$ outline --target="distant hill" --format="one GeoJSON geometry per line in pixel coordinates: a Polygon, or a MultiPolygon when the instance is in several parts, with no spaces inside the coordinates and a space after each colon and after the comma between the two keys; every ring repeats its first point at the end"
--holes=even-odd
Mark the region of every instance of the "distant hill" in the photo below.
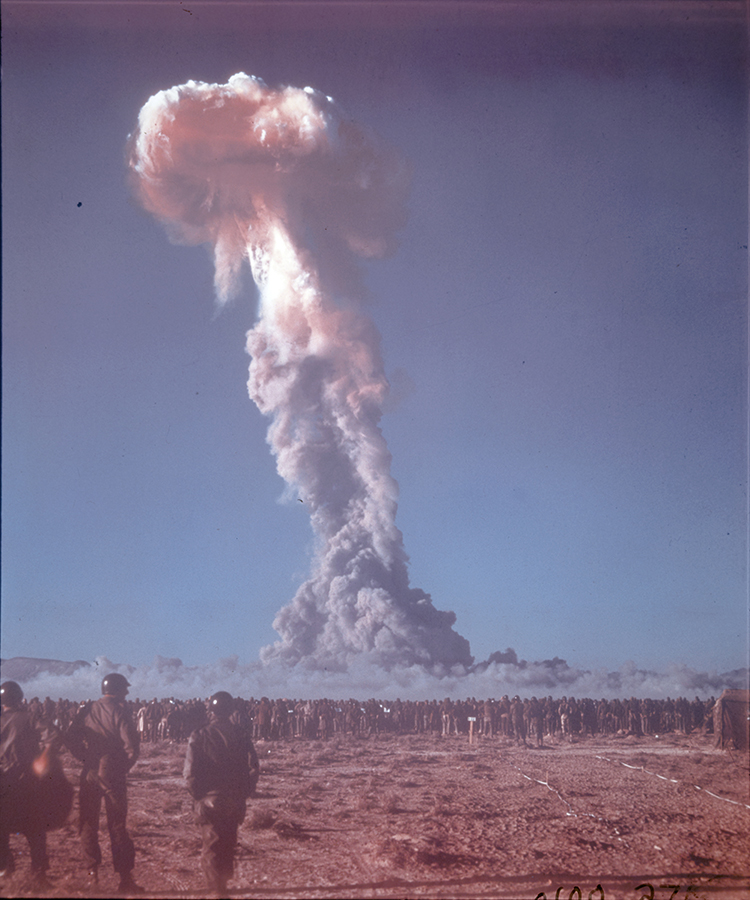
{"type": "Polygon", "coordinates": [[[81,660],[70,662],[56,660],[20,657],[5,659],[0,659],[0,676],[3,680],[11,680],[19,682],[29,681],[41,674],[64,675],[71,675],[80,668],[89,667],[91,663],[81,660]]]}

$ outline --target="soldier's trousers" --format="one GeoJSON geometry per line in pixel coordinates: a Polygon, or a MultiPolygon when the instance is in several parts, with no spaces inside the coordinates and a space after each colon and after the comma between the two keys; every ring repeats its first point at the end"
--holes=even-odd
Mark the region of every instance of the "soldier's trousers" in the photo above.
{"type": "Polygon", "coordinates": [[[111,789],[105,793],[99,785],[90,783],[83,772],[81,779],[79,798],[80,808],[79,828],[86,867],[90,869],[99,866],[103,860],[98,838],[99,822],[102,798],[104,800],[114,871],[122,875],[132,872],[135,862],[135,847],[126,827],[127,807],[127,797],[125,777],[112,780],[111,789]]]}
{"type": "Polygon", "coordinates": [[[201,865],[209,890],[223,889],[234,873],[234,856],[237,843],[238,829],[245,816],[245,801],[235,796],[216,792],[212,792],[196,803],[197,821],[201,828],[202,844],[201,865]]]}
{"type": "Polygon", "coordinates": [[[10,833],[23,833],[29,844],[31,860],[31,868],[34,873],[44,873],[48,867],[48,859],[46,849],[46,832],[39,816],[39,810],[35,808],[34,796],[23,782],[19,781],[9,784],[0,784],[0,871],[12,871],[14,866],[12,852],[10,848],[10,833]]]}
{"type": "MultiPolygon", "coordinates": [[[[46,849],[46,831],[38,829],[23,832],[28,842],[30,851],[32,872],[37,873],[45,872],[48,868],[48,859],[46,849]]],[[[13,856],[10,846],[10,831],[0,825],[0,871],[12,871],[14,867],[13,856]]]]}
{"type": "Polygon", "coordinates": [[[215,888],[220,886],[232,877],[234,869],[234,855],[237,842],[238,823],[235,818],[223,817],[201,825],[202,843],[202,849],[201,862],[204,875],[210,888],[215,888]]]}

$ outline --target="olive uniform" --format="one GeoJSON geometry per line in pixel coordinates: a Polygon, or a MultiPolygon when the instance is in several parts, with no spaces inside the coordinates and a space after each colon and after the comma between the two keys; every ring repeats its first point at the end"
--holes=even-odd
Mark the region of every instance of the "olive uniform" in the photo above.
{"type": "Polygon", "coordinates": [[[219,692],[211,697],[209,723],[190,735],[183,774],[189,791],[195,801],[196,821],[202,828],[202,866],[209,890],[220,893],[226,890],[226,886],[234,871],[234,854],[237,842],[237,831],[246,813],[246,800],[254,791],[259,772],[258,758],[247,728],[230,719],[234,700],[225,692],[219,692]]]}
{"type": "Polygon", "coordinates": [[[46,832],[41,818],[38,814],[37,781],[33,773],[32,766],[40,750],[39,734],[33,725],[29,713],[20,706],[24,695],[16,682],[7,682],[2,685],[2,712],[0,716],[0,870],[4,874],[10,874],[14,868],[13,856],[10,847],[10,833],[22,832],[28,840],[30,850],[32,874],[36,877],[43,877],[48,865],[46,846],[46,832]]]}
{"type": "Polygon", "coordinates": [[[103,697],[80,710],[66,737],[71,752],[83,762],[79,796],[80,809],[79,828],[85,861],[92,881],[96,883],[98,868],[102,861],[98,835],[101,804],[104,799],[114,871],[120,875],[120,889],[138,891],[131,874],[135,863],[135,847],[127,828],[127,774],[139,757],[140,740],[136,727],[125,703],[128,684],[122,675],[109,675],[102,682],[103,697]]]}

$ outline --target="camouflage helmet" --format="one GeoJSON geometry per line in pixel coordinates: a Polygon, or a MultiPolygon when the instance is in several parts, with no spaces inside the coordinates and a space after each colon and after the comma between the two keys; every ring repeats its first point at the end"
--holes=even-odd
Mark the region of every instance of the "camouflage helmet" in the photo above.
{"type": "Polygon", "coordinates": [[[8,708],[17,707],[22,703],[24,695],[20,685],[13,681],[7,681],[0,685],[0,701],[3,706],[8,708]]]}
{"type": "Polygon", "coordinates": [[[123,696],[127,695],[130,684],[124,676],[118,673],[112,673],[105,676],[102,681],[101,690],[103,695],[123,696]]]}
{"type": "Polygon", "coordinates": [[[221,716],[227,716],[233,711],[234,702],[231,694],[225,691],[220,691],[213,694],[209,701],[209,711],[221,716]]]}

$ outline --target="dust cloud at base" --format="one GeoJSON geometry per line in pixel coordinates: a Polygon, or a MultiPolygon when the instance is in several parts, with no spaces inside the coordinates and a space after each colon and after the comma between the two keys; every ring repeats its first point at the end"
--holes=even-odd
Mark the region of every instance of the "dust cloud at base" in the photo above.
{"type": "Polygon", "coordinates": [[[54,675],[47,672],[29,673],[29,678],[21,678],[15,670],[2,676],[20,681],[27,697],[62,697],[78,701],[99,696],[101,679],[108,672],[119,671],[131,682],[130,699],[207,697],[219,689],[244,698],[267,696],[300,699],[389,699],[416,700],[478,698],[498,698],[503,695],[588,697],[609,699],[631,697],[661,699],[668,697],[719,696],[723,689],[747,687],[747,668],[725,673],[698,671],[683,665],[673,665],[660,672],[639,668],[631,661],[612,671],[574,668],[561,659],[532,662],[517,659],[513,650],[494,655],[507,661],[479,663],[470,670],[457,666],[438,677],[419,666],[395,667],[388,671],[365,661],[354,661],[346,673],[324,672],[278,663],[242,663],[235,657],[200,666],[188,666],[178,659],[157,657],[152,664],[137,667],[113,662],[102,655],[69,675],[54,675]]]}

